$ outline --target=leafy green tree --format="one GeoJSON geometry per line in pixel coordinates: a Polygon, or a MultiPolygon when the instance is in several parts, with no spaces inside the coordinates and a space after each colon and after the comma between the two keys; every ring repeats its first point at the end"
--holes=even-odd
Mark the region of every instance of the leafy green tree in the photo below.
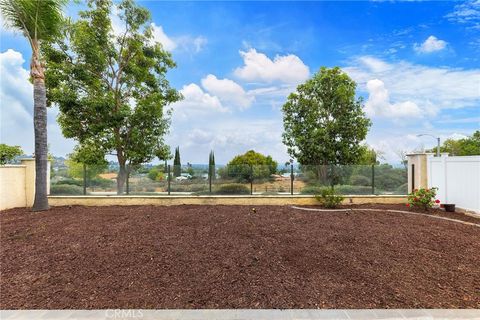
{"type": "Polygon", "coordinates": [[[133,0],[123,0],[116,7],[124,27],[120,34],[114,34],[110,17],[113,5],[112,1],[107,0],[97,1],[91,0],[87,2],[88,9],[80,12],[78,20],[65,25],[63,36],[43,49],[47,60],[47,93],[50,101],[58,104],[60,112],[58,120],[65,137],[76,139],[81,145],[86,141],[92,141],[99,149],[116,156],[119,166],[117,181],[117,192],[122,195],[129,171],[153,159],[164,146],[163,138],[168,130],[171,110],[165,110],[168,105],[181,99],[181,95],[171,87],[166,78],[167,71],[176,66],[170,54],[163,49],[161,43],[155,42],[150,20],[150,12],[144,8],[137,6],[133,0]]]}
{"type": "Polygon", "coordinates": [[[225,171],[222,171],[229,177],[236,178],[241,181],[249,181],[253,178],[254,179],[265,179],[269,178],[271,174],[275,174],[278,166],[277,162],[273,160],[271,156],[266,156],[253,150],[248,150],[245,154],[236,156],[228,163],[225,171]]]}
{"type": "Polygon", "coordinates": [[[4,144],[0,144],[0,165],[3,165],[8,163],[15,159],[14,158],[23,154],[21,147],[17,146],[11,146],[4,144]]]}
{"type": "Polygon", "coordinates": [[[215,159],[214,152],[212,149],[209,155],[209,162],[208,175],[209,179],[215,179],[215,159]]]}
{"type": "Polygon", "coordinates": [[[362,98],[355,99],[356,83],[345,73],[337,67],[331,69],[323,67],[313,77],[297,87],[297,91],[290,94],[282,109],[284,125],[283,142],[287,147],[288,153],[302,164],[306,165],[347,164],[355,164],[361,155],[362,149],[361,142],[365,139],[371,123],[362,110],[362,98]]]}
{"type": "Polygon", "coordinates": [[[177,146],[175,150],[174,163],[173,173],[174,177],[177,177],[181,175],[181,163],[179,147],[177,146]]]}
{"type": "Polygon", "coordinates": [[[159,146],[155,154],[155,155],[159,160],[164,162],[164,165],[163,172],[166,173],[168,169],[167,168],[167,161],[171,159],[172,159],[170,148],[168,145],[163,145],[159,146]]]}
{"type": "Polygon", "coordinates": [[[83,179],[84,177],[90,180],[98,176],[98,174],[105,172],[108,168],[108,163],[105,159],[105,155],[103,151],[97,148],[95,144],[86,142],[82,145],[77,145],[74,149],[73,153],[69,154],[69,156],[66,162],[68,169],[68,173],[72,178],[76,178],[83,179]]]}
{"type": "Polygon", "coordinates": [[[163,172],[156,167],[153,167],[148,173],[148,178],[154,181],[159,181],[163,180],[164,176],[163,172]]]}
{"type": "MultiPolygon", "coordinates": [[[[440,148],[440,152],[448,152],[452,156],[465,156],[480,155],[480,132],[478,129],[469,137],[457,140],[452,139],[448,139],[444,141],[440,148]]],[[[433,149],[428,152],[436,152],[436,148],[433,149]]]]}
{"type": "Polygon", "coordinates": [[[379,165],[380,163],[380,159],[384,159],[383,154],[383,152],[379,150],[375,150],[366,144],[360,147],[360,153],[358,158],[355,164],[362,165],[379,165]]]}
{"type": "Polygon", "coordinates": [[[44,41],[48,41],[57,34],[63,21],[62,10],[67,1],[65,0],[0,0],[0,10],[5,19],[5,24],[15,30],[19,31],[27,38],[32,50],[32,54],[30,64],[30,75],[33,83],[34,107],[35,167],[35,195],[33,209],[35,211],[47,210],[49,208],[47,194],[47,179],[48,157],[47,130],[47,106],[45,82],[45,72],[40,51],[44,41]]]}

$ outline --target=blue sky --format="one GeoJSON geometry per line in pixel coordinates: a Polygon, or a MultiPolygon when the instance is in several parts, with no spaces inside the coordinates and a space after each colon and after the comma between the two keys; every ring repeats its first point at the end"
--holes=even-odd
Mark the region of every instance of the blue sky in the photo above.
{"type": "MultiPolygon", "coordinates": [[[[281,140],[282,126],[281,107],[287,95],[322,66],[339,66],[358,83],[358,95],[365,98],[365,110],[373,124],[366,141],[373,147],[383,151],[387,162],[398,162],[397,152],[401,150],[409,151],[434,144],[433,138],[417,138],[416,133],[428,133],[446,138],[459,138],[470,134],[480,126],[480,0],[461,2],[381,2],[377,1],[258,2],[173,2],[148,1],[139,3],[151,11],[156,37],[172,54],[178,66],[167,75],[172,85],[182,92],[185,99],[173,106],[172,127],[166,141],[173,147],[180,145],[183,162],[206,163],[210,148],[215,150],[217,161],[223,164],[236,154],[252,149],[271,155],[281,163],[289,159],[281,140]]],[[[2,28],[0,47],[1,142],[20,145],[29,153],[33,148],[31,85],[27,82],[30,48],[22,37],[2,28]]],[[[53,154],[64,155],[71,151],[74,142],[63,138],[55,120],[57,112],[53,107],[49,112],[49,138],[53,154]]],[[[75,16],[79,6],[70,6],[67,14],[75,16]]],[[[114,30],[121,28],[117,18],[113,16],[114,30]]]]}

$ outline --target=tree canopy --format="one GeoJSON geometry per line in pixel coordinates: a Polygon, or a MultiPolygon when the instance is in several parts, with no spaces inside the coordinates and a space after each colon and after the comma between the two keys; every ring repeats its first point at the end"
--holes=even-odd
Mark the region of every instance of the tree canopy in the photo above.
{"type": "Polygon", "coordinates": [[[123,24],[123,31],[114,33],[110,18],[112,13],[113,3],[108,0],[97,1],[89,0],[88,9],[80,12],[78,20],[65,25],[62,36],[43,49],[47,60],[47,93],[50,102],[58,104],[60,112],[58,120],[65,137],[75,139],[82,145],[87,142],[92,143],[100,150],[116,156],[119,164],[119,172],[117,182],[118,193],[123,193],[128,168],[133,168],[152,159],[156,156],[165,156],[164,137],[169,127],[170,111],[166,106],[181,99],[181,95],[171,87],[166,77],[167,70],[176,66],[170,54],[164,50],[161,44],[154,41],[149,11],[137,5],[131,0],[122,0],[116,7],[119,17],[123,24]]]}
{"type": "Polygon", "coordinates": [[[273,160],[271,156],[266,156],[253,150],[249,150],[244,154],[235,156],[227,165],[226,171],[226,175],[240,180],[250,181],[252,179],[262,179],[269,178],[271,174],[276,173],[278,164],[273,160]]]}
{"type": "Polygon", "coordinates": [[[362,165],[379,165],[380,163],[380,159],[384,159],[383,154],[384,154],[381,150],[376,150],[368,145],[366,144],[365,144],[361,146],[359,157],[355,164],[362,165]]]}
{"type": "MultiPolygon", "coordinates": [[[[446,139],[443,143],[440,148],[440,152],[448,152],[452,156],[463,156],[480,155],[480,132],[478,129],[470,136],[466,138],[456,140],[452,139],[446,139]]],[[[436,152],[436,147],[428,151],[431,152],[436,152]]]]}
{"type": "Polygon", "coordinates": [[[297,87],[296,92],[290,94],[282,109],[284,126],[283,141],[287,148],[289,154],[302,164],[309,165],[338,164],[356,164],[361,157],[362,149],[361,142],[365,139],[371,123],[362,110],[362,98],[355,99],[356,83],[338,67],[332,68],[323,67],[313,77],[297,87]]]}
{"type": "Polygon", "coordinates": [[[76,146],[71,154],[70,153],[66,162],[68,169],[68,173],[71,177],[76,178],[83,178],[85,173],[88,180],[90,180],[97,176],[97,175],[106,171],[108,167],[108,162],[105,160],[103,151],[98,149],[94,144],[88,143],[84,143],[86,144],[76,146]]]}
{"type": "Polygon", "coordinates": [[[18,146],[10,146],[6,144],[0,144],[0,165],[3,165],[8,163],[14,160],[14,158],[23,154],[23,153],[22,149],[18,146]]]}

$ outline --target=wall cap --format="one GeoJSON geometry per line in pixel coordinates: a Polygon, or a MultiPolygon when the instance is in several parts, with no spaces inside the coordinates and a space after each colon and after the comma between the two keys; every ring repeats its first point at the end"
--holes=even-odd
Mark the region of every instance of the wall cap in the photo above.
{"type": "Polygon", "coordinates": [[[21,165],[11,164],[7,164],[5,165],[0,165],[0,168],[26,168],[26,165],[21,165]]]}

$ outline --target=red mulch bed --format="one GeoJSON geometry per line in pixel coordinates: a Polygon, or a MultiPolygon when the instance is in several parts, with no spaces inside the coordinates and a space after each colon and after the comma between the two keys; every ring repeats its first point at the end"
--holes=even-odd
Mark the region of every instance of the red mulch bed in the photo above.
{"type": "Polygon", "coordinates": [[[184,308],[480,308],[480,228],[422,216],[364,211],[323,213],[294,210],[287,206],[259,206],[254,213],[249,206],[188,206],[166,207],[143,206],[85,207],[56,207],[46,212],[35,213],[25,209],[12,209],[0,213],[1,240],[0,245],[0,308],[7,309],[184,308]]]}

